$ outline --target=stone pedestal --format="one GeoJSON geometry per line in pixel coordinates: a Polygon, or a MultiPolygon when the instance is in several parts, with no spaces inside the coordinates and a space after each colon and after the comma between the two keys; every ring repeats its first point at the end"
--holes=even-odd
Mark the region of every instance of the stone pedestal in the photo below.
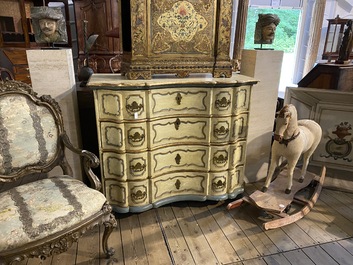
{"type": "Polygon", "coordinates": [[[240,73],[247,76],[253,77],[259,81],[252,91],[250,103],[250,113],[248,135],[247,146],[246,165],[245,170],[246,181],[253,182],[266,177],[268,165],[270,157],[272,133],[273,131],[276,108],[283,56],[283,51],[269,50],[243,50],[242,55],[242,61],[240,73]]]}
{"type": "MultiPolygon", "coordinates": [[[[52,96],[59,104],[61,108],[63,116],[65,129],[73,145],[81,148],[80,129],[76,93],[75,76],[71,49],[51,49],[35,50],[27,50],[27,57],[32,85],[34,91],[41,95],[47,94],[52,96]]],[[[66,154],[68,161],[72,168],[75,176],[82,179],[81,160],[79,156],[66,149],[66,154]]],[[[51,171],[50,175],[55,174],[62,174],[61,169],[51,171]]]]}

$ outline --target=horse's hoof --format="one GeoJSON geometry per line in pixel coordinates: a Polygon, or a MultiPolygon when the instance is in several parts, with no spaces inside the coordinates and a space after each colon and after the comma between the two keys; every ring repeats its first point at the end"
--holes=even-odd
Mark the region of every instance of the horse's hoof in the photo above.
{"type": "Polygon", "coordinates": [[[291,189],[286,189],[285,192],[286,194],[290,194],[291,193],[291,189]]]}
{"type": "Polygon", "coordinates": [[[261,191],[264,192],[265,192],[269,189],[266,187],[262,187],[261,191]]]}
{"type": "Polygon", "coordinates": [[[304,179],[304,177],[300,177],[302,178],[299,178],[298,182],[299,180],[299,183],[303,183],[304,179]]]}

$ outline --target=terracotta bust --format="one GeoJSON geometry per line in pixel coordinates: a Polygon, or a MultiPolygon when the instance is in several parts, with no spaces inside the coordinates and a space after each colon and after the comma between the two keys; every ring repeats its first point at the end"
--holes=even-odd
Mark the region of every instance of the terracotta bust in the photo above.
{"type": "Polygon", "coordinates": [[[67,42],[67,36],[64,18],[60,8],[54,8],[43,6],[39,7],[35,7],[31,8],[31,18],[32,18],[35,35],[35,39],[37,43],[48,43],[63,42],[67,42]]]}
{"type": "Polygon", "coordinates": [[[277,27],[280,22],[280,21],[279,17],[275,14],[260,14],[257,16],[259,16],[258,20],[256,24],[254,40],[255,45],[256,44],[272,44],[275,37],[275,32],[277,27]]]}

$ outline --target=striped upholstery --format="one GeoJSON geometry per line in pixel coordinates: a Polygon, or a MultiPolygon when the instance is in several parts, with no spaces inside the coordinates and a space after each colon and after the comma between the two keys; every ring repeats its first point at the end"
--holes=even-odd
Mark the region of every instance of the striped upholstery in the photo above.
{"type": "Polygon", "coordinates": [[[57,151],[58,130],[53,116],[45,106],[38,106],[26,96],[17,94],[9,94],[0,98],[0,144],[2,148],[0,150],[0,174],[7,175],[14,173],[20,168],[30,165],[42,165],[51,161],[54,157],[57,151]]]}
{"type": "Polygon", "coordinates": [[[59,177],[45,179],[34,182],[11,189],[9,191],[0,193],[0,252],[6,250],[13,249],[24,244],[41,239],[71,227],[100,211],[106,200],[103,194],[96,190],[90,189],[80,181],[69,177],[61,176],[59,177]]]}

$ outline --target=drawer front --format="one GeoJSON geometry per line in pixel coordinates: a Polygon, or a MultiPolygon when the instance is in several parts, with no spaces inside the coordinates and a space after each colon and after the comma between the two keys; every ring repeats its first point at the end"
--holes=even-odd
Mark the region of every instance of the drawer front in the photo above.
{"type": "Polygon", "coordinates": [[[229,118],[212,118],[211,121],[211,143],[224,143],[229,142],[230,138],[231,130],[231,117],[227,117],[229,118]]]}
{"type": "Polygon", "coordinates": [[[147,179],[148,172],[147,161],[148,163],[147,156],[147,152],[143,153],[131,154],[130,153],[120,154],[112,152],[104,152],[101,157],[101,164],[103,171],[102,173],[105,179],[114,179],[122,181],[131,180],[138,180],[147,179]]]}
{"type": "Polygon", "coordinates": [[[172,118],[170,119],[166,119],[154,121],[150,123],[150,146],[156,147],[158,146],[170,144],[193,143],[209,143],[209,118],[172,118]]]}
{"type": "Polygon", "coordinates": [[[166,175],[153,179],[152,180],[151,195],[152,193],[152,203],[156,202],[159,200],[169,197],[181,195],[206,195],[207,191],[207,173],[189,173],[186,172],[182,173],[177,173],[166,175]]]}
{"type": "Polygon", "coordinates": [[[230,115],[232,112],[232,106],[235,106],[232,103],[234,99],[233,93],[234,95],[234,93],[232,88],[216,88],[213,90],[212,105],[212,115],[230,115]]]}
{"type": "Polygon", "coordinates": [[[122,207],[147,205],[149,202],[149,189],[148,180],[137,181],[129,182],[123,182],[112,180],[105,180],[105,194],[108,200],[111,205],[122,207]]]}
{"type": "Polygon", "coordinates": [[[146,119],[146,107],[145,92],[135,91],[125,91],[103,90],[94,90],[95,98],[96,110],[96,114],[98,119],[107,119],[120,121],[125,120],[146,119]]]}
{"type": "Polygon", "coordinates": [[[229,172],[229,178],[228,193],[231,193],[238,188],[243,185],[244,173],[244,166],[237,166],[229,172]]]}
{"type": "Polygon", "coordinates": [[[209,174],[209,178],[208,195],[219,195],[226,194],[228,189],[228,172],[226,171],[222,171],[224,172],[215,173],[211,173],[209,174]]]}
{"type": "Polygon", "coordinates": [[[130,123],[118,124],[110,122],[100,122],[100,129],[101,147],[103,150],[122,151],[139,151],[147,149],[146,123],[130,123]]]}
{"type": "Polygon", "coordinates": [[[150,102],[151,118],[156,117],[185,114],[191,115],[194,114],[209,115],[209,108],[210,96],[211,90],[207,89],[195,88],[183,88],[182,90],[172,89],[167,89],[155,90],[151,91],[150,98],[150,102]]]}
{"type": "Polygon", "coordinates": [[[232,118],[232,128],[230,136],[230,141],[234,142],[235,141],[240,138],[245,138],[247,137],[248,129],[248,123],[249,113],[245,112],[247,113],[242,113],[237,115],[232,118]]]}
{"type": "Polygon", "coordinates": [[[249,110],[250,102],[251,87],[249,86],[241,86],[234,89],[234,100],[232,108],[234,114],[242,112],[247,111],[249,110]]]}
{"type": "Polygon", "coordinates": [[[172,147],[160,149],[151,152],[151,176],[153,177],[161,175],[167,173],[178,171],[192,171],[190,170],[206,171],[208,170],[209,152],[207,147],[201,147],[184,146],[182,147],[172,147]]]}
{"type": "Polygon", "coordinates": [[[128,205],[127,194],[128,190],[128,186],[127,182],[122,182],[114,180],[105,180],[104,183],[104,192],[106,197],[108,201],[111,205],[116,205],[120,207],[127,207],[128,205]]]}
{"type": "Polygon", "coordinates": [[[129,206],[141,206],[149,204],[150,199],[149,198],[149,180],[144,180],[140,181],[134,181],[128,182],[128,198],[129,206]]]}
{"type": "Polygon", "coordinates": [[[240,141],[235,144],[231,145],[230,149],[231,157],[230,168],[234,168],[238,166],[238,165],[242,165],[245,163],[246,147],[246,141],[240,141]]]}
{"type": "Polygon", "coordinates": [[[230,154],[229,150],[229,146],[224,146],[220,147],[212,146],[210,149],[210,170],[213,171],[223,171],[228,169],[229,167],[230,154]]]}

